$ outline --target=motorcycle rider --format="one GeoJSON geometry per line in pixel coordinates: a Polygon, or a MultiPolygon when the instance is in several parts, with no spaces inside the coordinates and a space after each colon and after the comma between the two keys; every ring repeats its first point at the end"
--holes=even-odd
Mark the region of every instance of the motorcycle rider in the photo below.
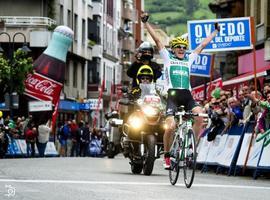
{"type": "Polygon", "coordinates": [[[152,83],[154,80],[154,72],[152,68],[148,65],[142,65],[139,69],[137,73],[135,81],[136,81],[136,86],[134,87],[133,88],[131,93],[135,99],[139,97],[140,95],[141,90],[139,86],[141,84],[139,83],[147,84],[152,83]]]}
{"type": "MultiPolygon", "coordinates": [[[[165,76],[167,80],[168,86],[168,94],[166,112],[166,122],[167,128],[165,131],[163,139],[164,147],[164,169],[170,169],[170,154],[169,152],[172,140],[174,129],[175,131],[176,126],[174,118],[174,114],[177,109],[180,105],[184,105],[186,110],[192,110],[193,113],[203,113],[203,109],[195,102],[191,94],[190,89],[190,68],[193,62],[197,57],[198,55],[216,35],[220,29],[218,23],[215,23],[215,29],[208,37],[204,39],[198,47],[188,56],[190,57],[185,57],[185,53],[188,46],[188,42],[186,38],[178,37],[172,39],[170,43],[171,51],[168,51],[162,43],[156,34],[154,30],[148,22],[149,14],[142,12],[141,19],[145,26],[148,31],[155,42],[160,52],[161,57],[164,61],[164,66],[165,76]]],[[[203,126],[203,117],[195,117],[194,122],[193,129],[197,137],[198,136],[203,126]]]]}
{"type": "Polygon", "coordinates": [[[139,46],[138,51],[135,56],[136,60],[136,61],[131,64],[127,71],[127,75],[131,78],[132,78],[132,88],[134,88],[138,87],[137,75],[139,70],[141,66],[146,65],[150,66],[153,72],[153,80],[154,82],[162,75],[161,68],[157,63],[152,61],[154,52],[154,49],[150,42],[144,42],[139,46]]]}

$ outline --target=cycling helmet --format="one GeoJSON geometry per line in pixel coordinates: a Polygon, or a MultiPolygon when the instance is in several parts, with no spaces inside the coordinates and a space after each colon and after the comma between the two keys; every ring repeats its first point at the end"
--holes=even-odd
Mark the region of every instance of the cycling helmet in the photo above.
{"type": "Polygon", "coordinates": [[[141,53],[141,59],[144,60],[151,60],[153,58],[154,50],[154,49],[151,43],[149,42],[145,42],[141,43],[141,44],[138,49],[138,52],[141,53]]]}
{"type": "Polygon", "coordinates": [[[0,118],[4,117],[3,116],[3,112],[1,110],[0,112],[0,118]]]}
{"type": "Polygon", "coordinates": [[[154,75],[153,72],[152,68],[148,65],[142,65],[139,69],[137,73],[136,80],[137,84],[139,85],[141,81],[141,77],[143,76],[147,76],[150,77],[152,83],[154,75]]]}
{"type": "Polygon", "coordinates": [[[183,45],[188,46],[188,42],[187,39],[186,39],[182,37],[177,37],[173,39],[170,41],[170,47],[173,48],[177,46],[178,45],[182,44],[183,45]]]}

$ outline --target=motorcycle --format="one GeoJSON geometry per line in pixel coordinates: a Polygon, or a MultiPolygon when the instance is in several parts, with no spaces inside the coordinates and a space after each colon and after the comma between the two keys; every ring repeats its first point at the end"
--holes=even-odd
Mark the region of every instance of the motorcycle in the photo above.
{"type": "Polygon", "coordinates": [[[107,121],[106,126],[105,124],[106,134],[108,139],[107,150],[106,149],[107,157],[110,158],[114,158],[121,150],[120,140],[121,134],[119,130],[119,126],[122,125],[123,121],[124,120],[119,119],[119,115],[117,111],[113,111],[109,113],[104,114],[107,121]]]}
{"type": "Polygon", "coordinates": [[[124,156],[130,159],[131,171],[135,174],[139,174],[143,171],[144,175],[151,175],[153,170],[155,159],[159,158],[163,150],[164,117],[164,105],[161,100],[160,96],[156,93],[155,84],[140,84],[141,94],[139,98],[134,101],[134,107],[131,113],[123,123],[122,127],[122,131],[123,135],[121,139],[121,143],[123,151],[124,156]]]}

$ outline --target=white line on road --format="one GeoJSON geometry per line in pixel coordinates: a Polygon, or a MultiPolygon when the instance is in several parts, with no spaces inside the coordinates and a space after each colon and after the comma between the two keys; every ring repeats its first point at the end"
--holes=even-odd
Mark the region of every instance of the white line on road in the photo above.
{"type": "MultiPolygon", "coordinates": [[[[9,183],[7,182],[24,183],[52,183],[59,184],[57,183],[66,184],[78,184],[103,185],[154,185],[152,186],[158,185],[162,186],[163,185],[171,185],[168,183],[164,183],[144,182],[128,182],[108,181],[86,181],[66,180],[36,180],[10,179],[0,179],[0,182],[9,183]]],[[[270,187],[256,186],[233,185],[226,185],[206,184],[193,184],[192,187],[196,187],[215,188],[225,188],[250,189],[270,190],[270,187]]],[[[184,184],[175,184],[178,186],[184,186],[184,184]]]]}

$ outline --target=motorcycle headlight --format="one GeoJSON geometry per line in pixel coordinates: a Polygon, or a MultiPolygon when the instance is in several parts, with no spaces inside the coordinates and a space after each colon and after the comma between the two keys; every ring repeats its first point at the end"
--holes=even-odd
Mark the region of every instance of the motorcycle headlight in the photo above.
{"type": "Polygon", "coordinates": [[[144,114],[148,116],[154,116],[158,114],[158,113],[157,109],[150,106],[146,106],[142,109],[144,114]]]}
{"type": "Polygon", "coordinates": [[[130,124],[132,128],[137,129],[138,129],[142,126],[143,122],[142,119],[137,116],[133,116],[129,118],[129,124],[130,124]]]}

